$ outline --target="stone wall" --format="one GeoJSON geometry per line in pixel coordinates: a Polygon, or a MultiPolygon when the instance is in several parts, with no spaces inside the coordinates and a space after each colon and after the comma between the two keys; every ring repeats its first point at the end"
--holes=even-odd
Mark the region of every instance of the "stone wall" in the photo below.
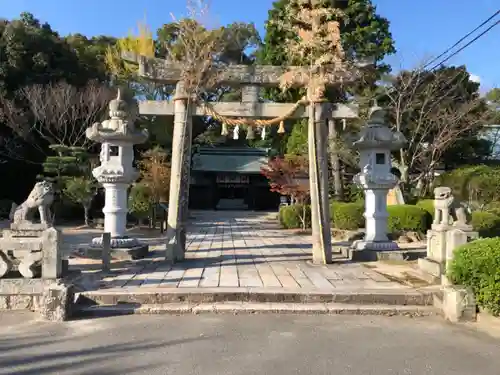
{"type": "Polygon", "coordinates": [[[40,313],[42,318],[53,321],[62,321],[66,320],[71,316],[74,297],[74,290],[72,285],[63,280],[37,279],[8,278],[6,279],[0,279],[0,310],[27,310],[40,313]]]}

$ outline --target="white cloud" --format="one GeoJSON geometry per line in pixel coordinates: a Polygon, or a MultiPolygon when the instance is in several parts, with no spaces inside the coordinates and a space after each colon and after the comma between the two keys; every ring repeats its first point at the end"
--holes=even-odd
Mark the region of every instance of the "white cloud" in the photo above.
{"type": "Polygon", "coordinates": [[[470,74],[470,81],[477,83],[481,83],[481,77],[477,75],[473,74],[470,74]]]}

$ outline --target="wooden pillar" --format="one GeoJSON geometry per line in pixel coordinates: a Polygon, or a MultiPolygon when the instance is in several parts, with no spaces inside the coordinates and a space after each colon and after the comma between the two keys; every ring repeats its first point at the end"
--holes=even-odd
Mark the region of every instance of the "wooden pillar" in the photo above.
{"type": "Polygon", "coordinates": [[[170,182],[169,205],[167,223],[168,223],[166,236],[167,244],[165,259],[173,262],[184,259],[185,245],[185,221],[187,218],[184,214],[184,202],[186,195],[182,193],[185,188],[186,179],[185,174],[189,174],[189,163],[186,171],[186,157],[187,153],[186,146],[189,142],[189,159],[190,157],[190,150],[192,127],[192,119],[189,99],[185,92],[182,82],[177,82],[174,100],[174,127],[172,148],[171,178],[170,182]]]}
{"type": "Polygon", "coordinates": [[[187,224],[189,220],[189,198],[191,175],[192,144],[192,117],[190,114],[186,124],[186,133],[184,145],[183,166],[181,192],[181,203],[182,203],[180,215],[181,216],[180,243],[176,257],[177,260],[183,260],[185,256],[187,237],[187,224]]]}
{"type": "MultiPolygon", "coordinates": [[[[252,103],[257,104],[259,100],[260,86],[256,85],[246,85],[242,87],[242,97],[241,99],[242,103],[252,103]]],[[[252,115],[258,115],[254,112],[256,112],[256,106],[252,109],[253,111],[252,115]]]]}
{"type": "Polygon", "coordinates": [[[324,264],[331,263],[332,259],[331,230],[328,194],[328,178],[327,155],[327,128],[326,123],[327,103],[320,102],[318,103],[310,103],[308,109],[309,114],[308,131],[309,171],[311,198],[312,242],[312,251],[313,263],[318,264],[324,264]]]}

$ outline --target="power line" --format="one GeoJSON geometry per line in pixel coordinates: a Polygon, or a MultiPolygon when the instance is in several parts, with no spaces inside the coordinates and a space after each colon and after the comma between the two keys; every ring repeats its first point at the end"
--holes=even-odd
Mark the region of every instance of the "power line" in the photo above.
{"type": "Polygon", "coordinates": [[[438,56],[434,58],[430,61],[426,63],[422,69],[425,69],[436,61],[438,60],[445,55],[462,42],[493,19],[498,15],[500,14],[500,9],[499,9],[491,16],[486,20],[484,21],[478,26],[473,30],[460,39],[454,44],[438,56]]]}
{"type": "Polygon", "coordinates": [[[441,65],[446,62],[453,57],[475,42],[490,31],[499,24],[500,24],[500,20],[497,21],[492,25],[484,31],[469,42],[456,51],[445,59],[435,65],[433,65],[435,66],[429,70],[434,70],[441,65]]]}

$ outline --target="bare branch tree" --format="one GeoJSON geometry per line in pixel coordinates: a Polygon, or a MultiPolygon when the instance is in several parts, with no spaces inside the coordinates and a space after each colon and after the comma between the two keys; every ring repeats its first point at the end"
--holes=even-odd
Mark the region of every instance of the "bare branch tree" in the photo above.
{"type": "Polygon", "coordinates": [[[468,74],[463,68],[443,68],[433,72],[417,69],[400,73],[391,85],[380,86],[391,110],[393,124],[395,129],[404,133],[408,140],[406,148],[400,150],[397,162],[401,171],[403,182],[412,186],[417,182],[423,182],[427,178],[432,176],[434,171],[442,161],[444,155],[454,144],[458,140],[463,139],[480,130],[486,123],[488,118],[485,103],[474,90],[469,87],[468,74]]]}
{"type": "MultiPolygon", "coordinates": [[[[79,88],[72,86],[65,82],[61,82],[52,84],[28,86],[19,90],[13,99],[0,98],[0,119],[12,130],[13,134],[21,139],[35,149],[45,154],[46,150],[45,145],[56,144],[72,147],[76,146],[87,148],[91,145],[85,134],[85,130],[95,122],[100,120],[112,96],[111,90],[98,82],[89,82],[86,86],[79,88]]],[[[14,157],[12,152],[8,152],[6,156],[14,157]]]]}

